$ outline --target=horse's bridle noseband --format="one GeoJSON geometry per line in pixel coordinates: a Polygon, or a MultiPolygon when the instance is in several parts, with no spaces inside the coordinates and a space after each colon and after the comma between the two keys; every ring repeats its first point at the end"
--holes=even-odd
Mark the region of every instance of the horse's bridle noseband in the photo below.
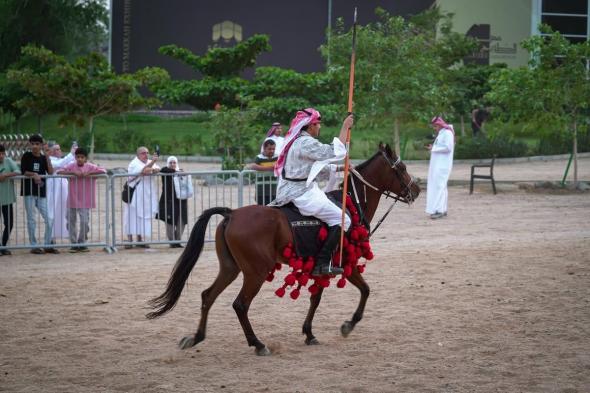
{"type": "Polygon", "coordinates": [[[404,197],[400,195],[393,194],[392,192],[385,190],[380,192],[388,198],[392,198],[398,201],[404,202],[409,205],[414,201],[412,194],[411,187],[414,182],[413,178],[410,178],[410,182],[406,184],[401,173],[399,171],[398,167],[402,162],[400,156],[394,161],[388,157],[384,151],[381,151],[382,155],[393,170],[397,177],[402,187],[402,191],[406,190],[408,196],[404,197]]]}

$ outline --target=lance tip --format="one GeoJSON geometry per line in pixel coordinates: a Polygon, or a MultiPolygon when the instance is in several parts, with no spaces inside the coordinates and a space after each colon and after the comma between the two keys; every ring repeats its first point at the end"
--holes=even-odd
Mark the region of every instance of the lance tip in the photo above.
{"type": "Polygon", "coordinates": [[[354,10],[354,23],[358,22],[357,21],[357,7],[355,7],[354,10]]]}

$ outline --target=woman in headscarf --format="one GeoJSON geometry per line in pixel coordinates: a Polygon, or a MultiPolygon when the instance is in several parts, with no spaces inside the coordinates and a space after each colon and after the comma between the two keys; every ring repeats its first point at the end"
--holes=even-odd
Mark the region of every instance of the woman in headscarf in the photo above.
{"type": "Polygon", "coordinates": [[[431,124],[437,134],[433,144],[427,146],[431,154],[427,185],[427,192],[426,213],[430,214],[431,219],[438,219],[447,215],[448,195],[447,184],[453,165],[453,157],[455,141],[455,136],[453,126],[446,123],[443,118],[437,116],[432,119],[431,124]]]}
{"type": "MultiPolygon", "coordinates": [[[[159,202],[159,207],[158,218],[166,223],[166,233],[168,240],[175,241],[179,241],[186,225],[188,221],[187,212],[187,199],[180,199],[177,192],[180,188],[180,180],[178,175],[171,175],[181,171],[176,157],[170,156],[167,160],[167,166],[161,169],[160,173],[163,174],[162,181],[162,192],[159,202]]],[[[179,243],[174,243],[169,245],[172,248],[179,248],[183,246],[179,243]]]]}
{"type": "MultiPolygon", "coordinates": [[[[312,274],[316,275],[329,274],[341,274],[344,269],[331,266],[331,256],[339,240],[341,228],[342,210],[327,198],[326,194],[319,188],[316,179],[329,178],[330,173],[329,164],[344,159],[346,152],[345,144],[347,131],[353,126],[353,118],[350,114],[343,122],[338,139],[334,138],[332,144],[324,144],[316,139],[320,135],[321,121],[321,116],[319,112],[311,107],[303,110],[298,111],[285,138],[284,146],[275,166],[275,175],[279,177],[276,199],[269,205],[274,206],[282,206],[292,201],[303,215],[314,216],[326,223],[328,227],[328,236],[317,257],[315,267],[312,274]]],[[[350,226],[350,219],[346,215],[345,230],[350,226]]]]}

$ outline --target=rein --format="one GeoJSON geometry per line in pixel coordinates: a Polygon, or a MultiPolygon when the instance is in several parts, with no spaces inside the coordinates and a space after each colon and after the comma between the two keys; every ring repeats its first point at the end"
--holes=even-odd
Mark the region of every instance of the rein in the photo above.
{"type": "MultiPolygon", "coordinates": [[[[392,198],[394,201],[385,213],[370,232],[368,237],[371,237],[389,214],[397,202],[401,201],[409,205],[412,205],[413,200],[406,197],[402,197],[398,195],[394,194],[389,191],[383,191],[366,180],[355,168],[351,168],[350,171],[357,179],[363,183],[365,187],[367,186],[383,195],[387,198],[392,198]]],[[[394,171],[397,177],[404,190],[408,190],[408,194],[411,195],[411,190],[410,188],[414,181],[412,178],[407,185],[404,181],[397,168],[397,167],[401,162],[401,158],[398,157],[396,161],[392,161],[383,151],[382,153],[387,162],[394,171]]],[[[368,228],[369,227],[365,217],[363,209],[360,208],[360,202],[356,186],[354,181],[351,181],[352,186],[356,203],[359,207],[360,216],[362,221],[366,223],[368,228]]],[[[364,193],[366,203],[366,190],[364,193]]]]}

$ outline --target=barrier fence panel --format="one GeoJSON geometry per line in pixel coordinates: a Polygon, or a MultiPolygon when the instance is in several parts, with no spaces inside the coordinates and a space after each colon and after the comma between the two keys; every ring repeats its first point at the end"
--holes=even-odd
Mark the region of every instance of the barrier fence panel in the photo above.
{"type": "Polygon", "coordinates": [[[0,250],[15,249],[37,249],[36,252],[41,253],[47,249],[69,249],[73,252],[85,251],[89,247],[102,247],[109,252],[109,238],[108,234],[109,220],[109,183],[107,175],[91,175],[84,177],[78,177],[62,175],[41,175],[39,184],[35,184],[31,177],[17,176],[5,181],[12,182],[16,196],[16,203],[2,206],[2,226],[3,234],[8,233],[8,242],[4,245],[0,245],[0,250]]]}
{"type": "MultiPolygon", "coordinates": [[[[33,195],[22,197],[23,184],[34,181],[29,177],[19,176],[6,180],[13,183],[17,202],[2,207],[2,229],[10,228],[8,243],[4,246],[0,245],[0,251],[11,249],[47,249],[54,248],[76,252],[85,251],[90,247],[102,247],[108,252],[115,251],[119,248],[149,247],[150,243],[178,247],[187,241],[194,224],[203,211],[212,207],[228,207],[233,209],[254,204],[264,205],[274,199],[276,191],[276,178],[270,173],[246,170],[242,171],[200,171],[152,174],[137,178],[126,173],[93,175],[85,177],[62,175],[40,176],[43,184],[35,189],[33,195]],[[135,187],[130,203],[125,203],[122,199],[123,186],[128,182],[135,187]]],[[[205,241],[214,241],[216,227],[223,217],[216,215],[210,219],[205,241]]]]}
{"type": "MultiPolygon", "coordinates": [[[[123,248],[149,248],[149,244],[168,244],[176,247],[187,241],[194,224],[202,212],[208,208],[220,206],[235,208],[239,207],[239,194],[242,190],[240,171],[186,171],[188,172],[161,173],[137,177],[126,174],[115,174],[111,176],[111,204],[113,208],[111,213],[112,233],[111,245],[116,249],[123,248]],[[125,182],[134,187],[133,197],[124,202],[122,194],[125,182]],[[192,189],[192,195],[181,195],[184,189],[192,189]],[[183,199],[178,200],[179,194],[183,199]]],[[[210,220],[206,237],[206,241],[213,241],[216,226],[223,217],[215,216],[210,220]]]]}

